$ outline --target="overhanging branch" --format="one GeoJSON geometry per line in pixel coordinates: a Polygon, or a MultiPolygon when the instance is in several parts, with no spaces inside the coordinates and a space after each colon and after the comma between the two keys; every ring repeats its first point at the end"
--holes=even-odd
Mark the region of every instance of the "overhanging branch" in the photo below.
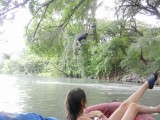
{"type": "MultiPolygon", "coordinates": [[[[117,16],[118,17],[119,15],[123,15],[124,14],[130,17],[133,16],[134,16],[138,13],[144,14],[147,15],[153,15],[157,16],[158,19],[160,19],[160,1],[158,0],[154,0],[152,1],[148,0],[144,0],[143,2],[140,0],[120,0],[116,3],[118,7],[116,9],[116,13],[115,13],[117,16]],[[127,14],[128,13],[130,14],[127,14]]],[[[121,17],[125,17],[127,16],[123,16],[121,17]]]]}
{"type": "Polygon", "coordinates": [[[42,17],[41,18],[39,22],[36,27],[35,31],[33,35],[34,38],[35,36],[37,31],[44,17],[44,15],[45,15],[47,10],[49,6],[49,5],[48,3],[47,7],[46,7],[42,17]]]}
{"type": "Polygon", "coordinates": [[[57,67],[51,62],[49,62],[53,67],[54,65],[54,69],[55,68],[60,72],[64,74],[65,76],[69,77],[69,75],[65,72],[57,67]]]}
{"type": "Polygon", "coordinates": [[[75,12],[82,4],[85,0],[81,0],[78,4],[78,5],[73,8],[71,13],[60,26],[61,29],[64,29],[67,25],[69,22],[71,18],[75,12]]]}
{"type": "Polygon", "coordinates": [[[26,34],[27,36],[27,31],[30,24],[35,17],[39,11],[41,9],[46,6],[45,10],[38,24],[37,25],[33,35],[33,39],[34,38],[39,27],[43,19],[44,15],[45,15],[47,10],[49,6],[54,0],[50,0],[50,1],[43,3],[36,11],[34,15],[29,22],[26,28],[26,34]]]}
{"type": "Polygon", "coordinates": [[[0,12],[0,16],[2,16],[11,11],[15,9],[21,7],[19,6],[24,6],[26,4],[28,4],[26,3],[30,0],[26,0],[22,3],[16,4],[15,6],[7,10],[5,9],[7,11],[5,11],[1,13],[0,12]]]}
{"type": "MultiPolygon", "coordinates": [[[[42,7],[46,6],[45,10],[42,17],[41,18],[38,24],[37,25],[33,35],[33,39],[35,37],[38,29],[43,19],[44,15],[45,15],[47,10],[49,6],[54,0],[50,0],[50,1],[43,4],[42,5],[42,6],[38,8],[31,20],[29,22],[26,28],[26,33],[27,35],[27,31],[30,24],[37,14],[42,7]]],[[[63,23],[56,27],[59,27],[55,30],[56,34],[58,30],[58,32],[64,29],[68,24],[71,18],[75,12],[82,4],[85,0],[81,0],[72,10],[71,12],[68,16],[64,21],[63,23]]]]}

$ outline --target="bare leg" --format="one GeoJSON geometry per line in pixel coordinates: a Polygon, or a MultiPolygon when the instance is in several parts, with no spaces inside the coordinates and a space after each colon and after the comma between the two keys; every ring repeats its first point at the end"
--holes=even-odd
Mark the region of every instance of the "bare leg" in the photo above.
{"type": "Polygon", "coordinates": [[[134,103],[130,104],[130,105],[122,118],[122,120],[134,120],[137,114],[140,113],[159,113],[160,111],[160,106],[154,107],[149,107],[137,104],[138,103],[134,103]]]}
{"type": "Polygon", "coordinates": [[[149,86],[148,81],[146,81],[137,91],[130,96],[127,100],[123,102],[117,110],[110,116],[109,120],[121,120],[126,111],[131,103],[137,103],[143,95],[148,88],[149,86]]]}
{"type": "Polygon", "coordinates": [[[123,116],[127,110],[131,103],[137,103],[143,95],[148,88],[151,89],[153,88],[155,81],[156,81],[158,76],[157,72],[154,72],[152,75],[154,76],[150,77],[151,78],[147,80],[149,81],[147,81],[134,93],[125,101],[121,104],[119,108],[110,116],[109,120],[121,120],[123,116]]]}

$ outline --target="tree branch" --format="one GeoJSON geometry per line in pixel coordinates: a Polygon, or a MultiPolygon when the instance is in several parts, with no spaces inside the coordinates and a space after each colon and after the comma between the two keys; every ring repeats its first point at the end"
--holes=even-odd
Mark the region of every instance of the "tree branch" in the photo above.
{"type": "Polygon", "coordinates": [[[9,12],[17,8],[19,8],[19,7],[24,5],[28,3],[27,2],[30,0],[27,0],[22,3],[17,4],[13,7],[1,13],[0,12],[0,16],[4,15],[9,12]]]}
{"type": "Polygon", "coordinates": [[[122,7],[123,5],[126,1],[127,0],[124,0],[121,4],[120,6],[119,4],[117,11],[116,9],[115,15],[118,15],[118,13],[122,7]]]}
{"type": "Polygon", "coordinates": [[[132,26],[131,26],[133,31],[137,33],[141,36],[144,36],[143,33],[140,32],[136,27],[132,26]]]}
{"type": "Polygon", "coordinates": [[[142,47],[139,48],[141,48],[140,59],[143,63],[145,65],[147,65],[149,61],[143,57],[143,54],[142,47]]]}
{"type": "Polygon", "coordinates": [[[43,19],[44,15],[45,15],[47,10],[49,6],[54,0],[50,0],[50,1],[43,3],[36,11],[34,15],[29,22],[26,27],[26,34],[27,36],[27,31],[30,24],[37,14],[41,8],[45,7],[46,5],[46,8],[38,24],[37,25],[33,35],[34,38],[35,36],[37,31],[43,19]]]}
{"type": "Polygon", "coordinates": [[[26,27],[26,34],[27,36],[27,31],[30,24],[37,14],[38,12],[41,8],[40,6],[36,11],[34,15],[30,20],[26,27]]]}
{"type": "Polygon", "coordinates": [[[61,28],[59,29],[64,29],[67,25],[69,22],[71,18],[75,12],[81,5],[85,0],[81,0],[78,4],[78,5],[73,8],[71,13],[66,19],[60,26],[61,28]]]}
{"type": "Polygon", "coordinates": [[[62,73],[68,77],[69,75],[65,72],[61,70],[57,67],[51,62],[49,62],[51,65],[55,67],[58,71],[62,73]]]}
{"type": "MultiPolygon", "coordinates": [[[[131,4],[129,5],[125,5],[125,7],[138,7],[138,8],[146,11],[152,13],[152,14],[158,16],[156,17],[160,18],[160,13],[156,8],[152,8],[150,9],[147,7],[143,6],[139,4],[133,4],[135,5],[131,4]]],[[[153,6],[152,5],[152,7],[153,7],[153,6]]]]}
{"type": "MultiPolygon", "coordinates": [[[[36,27],[35,32],[34,30],[33,38],[34,38],[41,23],[45,14],[46,14],[47,9],[49,6],[54,0],[49,0],[51,1],[46,2],[43,4],[42,5],[42,6],[38,8],[31,20],[29,22],[26,28],[26,33],[27,35],[27,31],[30,24],[37,14],[42,7],[47,6],[44,13],[43,14],[43,15],[40,20],[36,27]]],[[[69,22],[71,18],[75,12],[81,5],[85,0],[81,0],[78,4],[78,5],[73,8],[71,13],[64,21],[61,25],[57,26],[58,28],[55,30],[56,34],[58,30],[58,32],[62,30],[66,27],[69,22]]]]}
{"type": "Polygon", "coordinates": [[[123,17],[127,17],[127,16],[130,17],[136,15],[138,13],[144,14],[147,15],[153,15],[157,16],[158,19],[160,19],[160,0],[151,0],[153,1],[147,0],[143,1],[139,0],[120,0],[116,3],[118,7],[116,8],[116,12],[115,14],[117,15],[117,19],[120,14],[122,18],[123,17]],[[123,16],[124,14],[125,16],[123,16]]]}
{"type": "Polygon", "coordinates": [[[49,6],[49,4],[48,4],[40,20],[36,27],[35,31],[34,32],[33,37],[35,37],[37,31],[43,19],[44,15],[45,15],[47,10],[49,6]]]}
{"type": "Polygon", "coordinates": [[[160,19],[160,13],[157,9],[156,7],[156,3],[155,1],[155,6],[151,5],[149,2],[149,0],[146,0],[148,6],[152,9],[153,9],[155,14],[159,14],[158,15],[160,19]]]}

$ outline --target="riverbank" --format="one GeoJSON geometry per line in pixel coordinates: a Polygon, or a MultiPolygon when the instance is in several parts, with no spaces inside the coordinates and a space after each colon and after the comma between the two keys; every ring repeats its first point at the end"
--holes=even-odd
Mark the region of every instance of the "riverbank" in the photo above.
{"type": "MultiPolygon", "coordinates": [[[[118,76],[114,77],[103,78],[99,78],[99,80],[113,80],[122,82],[126,82],[139,83],[144,83],[146,81],[148,77],[146,76],[142,76],[138,74],[134,73],[130,73],[126,74],[122,74],[118,76]]],[[[43,73],[39,74],[36,76],[47,77],[53,77],[53,74],[49,73],[44,73],[42,74],[43,73]]],[[[160,85],[160,79],[159,77],[156,83],[156,85],[160,85]]],[[[91,78],[93,77],[90,77],[86,79],[92,79],[95,77],[91,78]]]]}
{"type": "MultiPolygon", "coordinates": [[[[137,75],[139,74],[133,73],[129,73],[131,74],[124,75],[117,78],[115,79],[118,81],[126,82],[139,83],[144,83],[148,78],[148,77],[137,75]]],[[[159,77],[156,83],[154,84],[159,85],[160,85],[160,79],[159,77]]]]}

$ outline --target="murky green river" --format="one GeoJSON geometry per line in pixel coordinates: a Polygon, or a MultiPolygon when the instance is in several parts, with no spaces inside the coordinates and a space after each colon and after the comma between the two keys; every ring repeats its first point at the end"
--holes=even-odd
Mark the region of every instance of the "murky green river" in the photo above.
{"type": "MultiPolygon", "coordinates": [[[[0,111],[13,112],[34,112],[42,115],[46,117],[56,117],[62,120],[65,120],[65,98],[68,91],[72,88],[79,87],[84,89],[86,93],[88,101],[88,105],[91,105],[106,102],[110,102],[113,100],[123,101],[124,100],[140,86],[138,85],[137,85],[129,83],[119,83],[108,81],[91,80],[83,79],[60,78],[49,78],[45,77],[27,76],[18,76],[4,75],[0,75],[0,111]]],[[[141,100],[140,103],[148,106],[152,106],[159,105],[160,103],[160,86],[156,86],[153,90],[148,90],[141,100]]],[[[156,120],[160,120],[160,114],[154,114],[154,116],[156,120]]]]}

